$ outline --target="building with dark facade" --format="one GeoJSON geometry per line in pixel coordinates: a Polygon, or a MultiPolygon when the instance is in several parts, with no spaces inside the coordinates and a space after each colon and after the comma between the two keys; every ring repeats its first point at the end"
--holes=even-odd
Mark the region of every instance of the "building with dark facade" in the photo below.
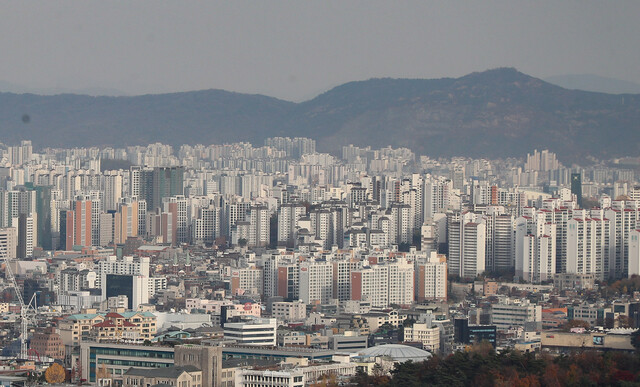
{"type": "Polygon", "coordinates": [[[479,343],[483,341],[487,341],[492,344],[495,349],[496,343],[497,330],[495,325],[469,325],[468,319],[455,319],[454,324],[454,338],[455,342],[467,344],[472,344],[479,343]]]}
{"type": "Polygon", "coordinates": [[[162,206],[162,198],[179,195],[183,195],[184,167],[156,167],[152,169],[143,169],[139,171],[139,198],[145,200],[147,204],[147,209],[151,211],[162,206]]]}
{"type": "Polygon", "coordinates": [[[577,201],[579,207],[582,208],[582,189],[581,174],[579,173],[572,173],[571,176],[571,194],[576,195],[577,201]]]}

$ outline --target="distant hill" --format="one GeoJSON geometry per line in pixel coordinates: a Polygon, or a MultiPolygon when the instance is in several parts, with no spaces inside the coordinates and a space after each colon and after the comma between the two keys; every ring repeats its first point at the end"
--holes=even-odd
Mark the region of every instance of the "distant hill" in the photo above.
{"type": "Polygon", "coordinates": [[[590,74],[571,74],[569,75],[562,75],[545,78],[545,81],[568,89],[607,93],[614,94],[640,94],[640,84],[623,80],[590,74]]]}
{"type": "Polygon", "coordinates": [[[79,89],[59,88],[37,88],[24,86],[0,80],[0,92],[18,93],[19,94],[27,93],[43,95],[72,94],[83,94],[91,96],[124,96],[129,94],[119,90],[107,88],[95,87],[91,87],[79,89]]]}
{"type": "Polygon", "coordinates": [[[272,131],[295,104],[259,95],[248,95],[218,90],[205,90],[192,92],[124,97],[95,97],[69,94],[50,96],[41,96],[30,94],[0,94],[0,137],[4,143],[14,143],[22,139],[32,139],[36,146],[113,146],[136,145],[160,142],[171,144],[194,143],[208,144],[235,141],[256,141],[272,131]],[[27,123],[22,119],[26,114],[29,118],[27,123]]]}
{"type": "Polygon", "coordinates": [[[375,79],[344,84],[305,102],[299,104],[259,95],[251,95],[214,90],[130,97],[94,97],[68,94],[52,96],[0,93],[0,141],[10,144],[31,138],[36,146],[121,146],[160,142],[178,145],[183,143],[204,144],[245,141],[261,144],[265,138],[273,136],[308,136],[318,140],[318,150],[339,153],[342,145],[351,143],[363,146],[406,146],[418,153],[434,156],[462,155],[493,158],[524,155],[536,148],[547,148],[558,153],[564,162],[582,160],[589,155],[600,158],[629,155],[637,156],[640,151],[640,95],[614,95],[565,89],[509,68],[503,68],[471,74],[457,79],[375,79]]]}

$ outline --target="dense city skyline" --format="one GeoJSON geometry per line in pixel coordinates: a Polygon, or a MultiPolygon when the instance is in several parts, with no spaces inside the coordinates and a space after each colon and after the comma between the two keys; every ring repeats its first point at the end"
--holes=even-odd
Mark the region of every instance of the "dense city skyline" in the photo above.
{"type": "Polygon", "coordinates": [[[416,1],[206,2],[0,1],[0,324],[0,386],[190,387],[378,387],[437,385],[615,385],[640,383],[640,70],[640,1],[416,1]]]}
{"type": "Polygon", "coordinates": [[[640,271],[640,189],[637,157],[567,166],[550,150],[533,150],[524,157],[493,160],[464,157],[431,158],[404,148],[374,148],[345,143],[340,156],[317,152],[315,140],[308,138],[270,137],[261,144],[240,143],[172,146],[160,143],[143,146],[34,149],[30,140],[0,146],[0,255],[5,265],[0,306],[8,324],[0,325],[3,362],[18,368],[26,359],[35,361],[35,374],[51,381],[57,366],[68,369],[68,382],[117,383],[125,387],[162,382],[188,386],[269,386],[274,374],[289,386],[312,385],[326,378],[358,386],[357,377],[383,377],[408,359],[419,363],[479,348],[530,352],[565,353],[583,348],[632,352],[636,328],[640,327],[640,305],[637,282],[640,271]]]}

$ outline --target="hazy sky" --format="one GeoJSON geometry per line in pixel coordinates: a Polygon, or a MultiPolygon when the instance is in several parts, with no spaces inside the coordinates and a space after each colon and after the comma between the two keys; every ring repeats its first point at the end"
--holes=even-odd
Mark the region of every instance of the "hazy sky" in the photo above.
{"type": "Polygon", "coordinates": [[[344,82],[379,77],[437,78],[448,76],[454,77],[495,67],[510,66],[537,77],[565,74],[596,74],[640,83],[640,1],[558,1],[344,1],[189,1],[31,1],[0,1],[0,80],[31,88],[63,88],[68,89],[107,88],[135,94],[217,88],[243,92],[260,93],[294,101],[304,100],[344,82]]]}

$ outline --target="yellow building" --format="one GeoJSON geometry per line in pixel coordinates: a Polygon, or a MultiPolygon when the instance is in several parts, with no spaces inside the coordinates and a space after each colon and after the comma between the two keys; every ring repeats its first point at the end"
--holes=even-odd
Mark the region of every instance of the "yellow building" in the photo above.
{"type": "Polygon", "coordinates": [[[90,314],[77,314],[71,315],[59,322],[58,327],[60,336],[64,345],[74,346],[79,345],[83,338],[88,338],[90,335],[92,325],[93,326],[104,321],[104,315],[92,313],[90,314]]]}

